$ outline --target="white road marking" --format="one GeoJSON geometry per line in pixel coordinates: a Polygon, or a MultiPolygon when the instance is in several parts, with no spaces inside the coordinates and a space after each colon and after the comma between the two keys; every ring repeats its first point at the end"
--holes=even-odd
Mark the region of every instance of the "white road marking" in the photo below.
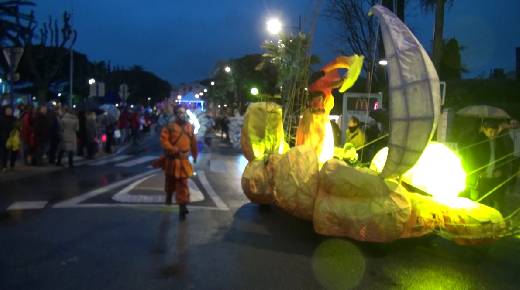
{"type": "Polygon", "coordinates": [[[216,173],[221,173],[238,172],[242,173],[247,165],[248,163],[247,159],[242,155],[232,159],[227,158],[223,159],[210,159],[209,163],[210,171],[216,173]]]}
{"type": "Polygon", "coordinates": [[[229,210],[229,208],[224,202],[216,193],[210,184],[206,176],[205,172],[201,170],[202,171],[197,171],[199,180],[203,186],[210,197],[218,208],[222,210],[229,210]]]}
{"type": "Polygon", "coordinates": [[[130,144],[127,144],[120,146],[115,152],[116,155],[119,154],[125,150],[129,148],[130,144]]]}
{"type": "MultiPolygon", "coordinates": [[[[61,209],[74,208],[172,208],[172,205],[158,204],[146,204],[140,203],[142,204],[126,203],[108,203],[104,204],[100,203],[88,203],[84,204],[78,204],[58,207],[61,209]]],[[[205,206],[193,205],[189,204],[188,206],[189,210],[194,209],[223,211],[227,211],[229,209],[221,209],[216,207],[210,206],[205,206]]]]}
{"type": "MultiPolygon", "coordinates": [[[[159,192],[159,194],[130,194],[130,191],[135,190],[146,190],[146,188],[138,187],[142,182],[154,176],[147,176],[132,183],[127,186],[120,191],[112,197],[113,200],[124,203],[165,203],[165,194],[162,187],[158,188],[148,188],[154,191],[159,192]]],[[[190,193],[190,202],[197,202],[205,200],[204,196],[197,186],[194,181],[190,179],[188,182],[190,193]]]]}
{"type": "Polygon", "coordinates": [[[117,162],[132,157],[132,155],[120,155],[118,156],[114,156],[114,157],[90,163],[87,165],[93,166],[97,166],[104,165],[108,163],[117,162]]]}
{"type": "Polygon", "coordinates": [[[226,160],[218,159],[213,159],[215,160],[210,160],[210,171],[217,173],[226,173],[228,170],[228,168],[226,160]]]}
{"type": "Polygon", "coordinates": [[[41,209],[45,207],[47,205],[48,201],[22,201],[18,202],[15,202],[8,207],[7,210],[20,210],[37,209],[41,209]]]}
{"type": "Polygon", "coordinates": [[[102,194],[108,191],[121,186],[155,173],[159,171],[158,169],[154,169],[137,175],[111,184],[91,191],[64,201],[58,203],[53,206],[55,208],[70,207],[78,204],[86,200],[102,194]]]}
{"type": "Polygon", "coordinates": [[[117,167],[130,167],[143,163],[153,160],[158,158],[158,156],[144,156],[142,157],[128,161],[116,164],[114,165],[117,167]]]}

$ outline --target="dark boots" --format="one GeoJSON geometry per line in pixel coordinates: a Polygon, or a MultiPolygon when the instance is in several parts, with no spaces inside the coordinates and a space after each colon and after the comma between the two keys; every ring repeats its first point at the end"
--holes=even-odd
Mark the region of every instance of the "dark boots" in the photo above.
{"type": "Polygon", "coordinates": [[[166,197],[165,204],[167,205],[171,205],[172,203],[172,199],[173,193],[166,193],[166,197]]]}
{"type": "Polygon", "coordinates": [[[179,219],[182,221],[186,219],[186,216],[189,212],[187,208],[186,204],[179,204],[179,219]]]}
{"type": "MultiPolygon", "coordinates": [[[[179,204],[179,219],[182,221],[186,219],[186,216],[189,212],[186,204],[179,204]]],[[[167,205],[171,205],[172,203],[173,193],[166,193],[166,197],[165,204],[167,205]]]]}

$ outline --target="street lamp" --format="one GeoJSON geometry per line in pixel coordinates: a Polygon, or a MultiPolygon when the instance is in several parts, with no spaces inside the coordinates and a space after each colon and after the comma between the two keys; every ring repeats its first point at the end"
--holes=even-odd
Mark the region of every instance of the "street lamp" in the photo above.
{"type": "Polygon", "coordinates": [[[266,27],[268,32],[272,35],[279,35],[282,29],[282,25],[281,21],[277,18],[270,18],[266,23],[266,27]]]}
{"type": "Polygon", "coordinates": [[[212,80],[210,84],[212,85],[210,86],[212,86],[216,85],[215,84],[214,80],[213,82],[212,80]]]}
{"type": "Polygon", "coordinates": [[[195,93],[195,98],[198,99],[200,95],[197,93],[196,95],[195,93]]]}
{"type": "Polygon", "coordinates": [[[149,103],[151,101],[151,97],[149,97],[147,99],[149,103]]]}
{"type": "Polygon", "coordinates": [[[62,93],[60,92],[56,95],[59,97],[63,96],[62,95],[62,93]]]}
{"type": "Polygon", "coordinates": [[[258,88],[254,87],[250,90],[251,95],[255,96],[259,94],[259,92],[258,88]]]}
{"type": "Polygon", "coordinates": [[[224,69],[224,70],[226,73],[230,73],[231,72],[231,68],[228,66],[227,65],[224,69]]]}
{"type": "Polygon", "coordinates": [[[90,78],[92,79],[89,79],[88,83],[90,84],[88,85],[92,85],[96,83],[96,80],[94,78],[90,78]]]}
{"type": "Polygon", "coordinates": [[[180,95],[177,95],[177,100],[181,100],[182,99],[182,95],[178,94],[180,95]]]}
{"type": "Polygon", "coordinates": [[[202,91],[205,93],[209,92],[208,91],[206,88],[202,91]]]}

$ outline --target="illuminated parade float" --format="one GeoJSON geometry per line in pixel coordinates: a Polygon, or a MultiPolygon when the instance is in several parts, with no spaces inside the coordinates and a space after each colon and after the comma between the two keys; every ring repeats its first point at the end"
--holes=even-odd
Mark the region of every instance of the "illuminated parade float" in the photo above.
{"type": "Polygon", "coordinates": [[[309,86],[310,104],[301,117],[296,136],[295,147],[290,148],[284,137],[282,110],[280,105],[273,103],[254,103],[249,106],[245,116],[241,139],[242,151],[249,162],[242,176],[242,188],[250,201],[261,204],[274,204],[296,217],[312,221],[316,233],[373,242],[389,242],[397,239],[418,237],[434,233],[460,244],[478,244],[517,234],[518,228],[511,217],[504,218],[498,210],[457,195],[466,189],[466,176],[460,158],[443,144],[432,141],[440,113],[440,87],[437,73],[427,53],[406,25],[385,7],[376,4],[369,13],[378,17],[386,55],[389,87],[389,124],[388,147],[377,153],[367,168],[344,160],[357,160],[356,149],[334,148],[333,134],[328,115],[335,103],[331,91],[337,87],[343,93],[352,86],[359,76],[363,61],[363,56],[339,57],[322,69],[322,76],[309,86]],[[345,77],[339,76],[338,69],[348,69],[345,77]]]}

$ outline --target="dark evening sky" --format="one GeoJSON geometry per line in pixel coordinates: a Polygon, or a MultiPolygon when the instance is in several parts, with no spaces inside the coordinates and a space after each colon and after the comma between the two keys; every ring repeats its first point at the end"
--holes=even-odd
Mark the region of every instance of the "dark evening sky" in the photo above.
{"type": "MultiPolygon", "coordinates": [[[[91,60],[110,60],[113,65],[128,66],[138,64],[174,84],[207,78],[217,61],[241,56],[245,54],[261,52],[260,44],[269,37],[265,31],[265,21],[269,15],[277,15],[288,25],[297,25],[299,14],[305,19],[312,17],[314,0],[289,0],[283,1],[265,0],[59,0],[37,1],[36,14],[41,21],[50,15],[59,16],[65,10],[74,9],[74,26],[79,31],[75,49],[87,54],[91,60]]],[[[445,38],[456,37],[466,49],[462,52],[463,62],[470,71],[466,78],[487,74],[491,68],[499,67],[511,71],[514,67],[514,48],[520,45],[520,0],[456,0],[446,14],[445,38]]],[[[418,0],[410,0],[405,20],[426,48],[430,50],[434,19],[432,13],[426,13],[419,9],[418,0]]],[[[320,16],[312,52],[318,54],[325,63],[335,57],[337,49],[343,45],[334,41],[335,23],[320,16]]]]}

